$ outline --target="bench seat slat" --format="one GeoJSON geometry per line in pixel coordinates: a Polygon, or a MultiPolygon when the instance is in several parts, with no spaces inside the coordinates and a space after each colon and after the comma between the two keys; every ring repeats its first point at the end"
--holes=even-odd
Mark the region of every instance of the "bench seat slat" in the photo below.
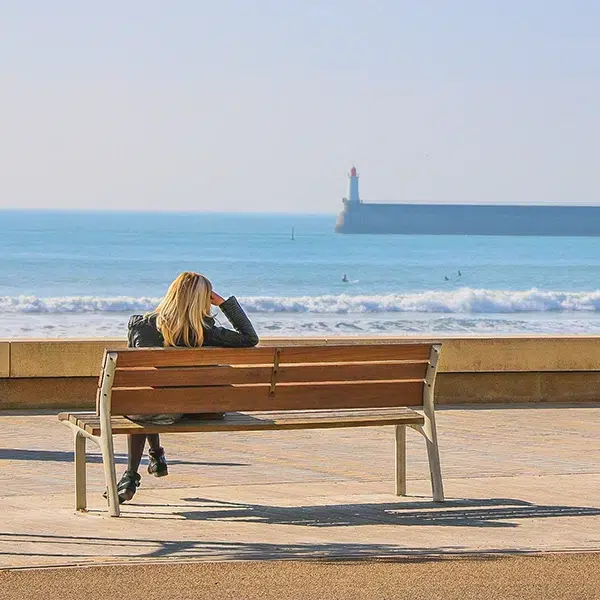
{"type": "MultiPolygon", "coordinates": [[[[403,424],[408,425],[422,425],[425,421],[421,414],[409,408],[393,408],[308,411],[264,411],[248,413],[228,413],[224,419],[199,420],[187,419],[172,425],[144,425],[136,423],[124,417],[112,417],[113,434],[209,432],[226,431],[247,431],[359,427],[403,424]]],[[[61,413],[58,419],[69,421],[93,435],[100,435],[100,419],[92,412],[75,413],[61,413]]]]}

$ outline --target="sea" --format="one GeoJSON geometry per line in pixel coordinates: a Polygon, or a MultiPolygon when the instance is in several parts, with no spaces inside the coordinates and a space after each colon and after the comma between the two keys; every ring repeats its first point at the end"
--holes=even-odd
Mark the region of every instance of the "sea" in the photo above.
{"type": "MultiPolygon", "coordinates": [[[[600,334],[600,237],[530,237],[347,235],[333,233],[336,215],[88,212],[0,211],[0,338],[36,338],[125,337],[128,317],[153,309],[177,274],[187,269],[205,274],[222,296],[236,295],[261,336],[372,336],[530,334],[600,334]]],[[[215,309],[219,321],[225,326],[228,320],[215,309]]]]}

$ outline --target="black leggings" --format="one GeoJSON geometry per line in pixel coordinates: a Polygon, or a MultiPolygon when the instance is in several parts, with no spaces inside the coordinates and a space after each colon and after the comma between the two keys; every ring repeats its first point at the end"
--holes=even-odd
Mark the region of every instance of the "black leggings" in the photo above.
{"type": "Polygon", "coordinates": [[[138,471],[145,447],[146,439],[148,440],[150,450],[158,450],[160,447],[160,441],[159,434],[137,434],[133,435],[128,435],[128,472],[137,473],[138,471]]]}

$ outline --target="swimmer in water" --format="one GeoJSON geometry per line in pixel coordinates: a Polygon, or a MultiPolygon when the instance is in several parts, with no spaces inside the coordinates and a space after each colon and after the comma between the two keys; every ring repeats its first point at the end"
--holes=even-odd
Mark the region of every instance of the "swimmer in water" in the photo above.
{"type": "Polygon", "coordinates": [[[346,274],[344,274],[342,280],[342,282],[348,282],[348,279],[346,274]]]}
{"type": "Polygon", "coordinates": [[[446,275],[444,278],[445,281],[449,281],[449,279],[446,275]]]}

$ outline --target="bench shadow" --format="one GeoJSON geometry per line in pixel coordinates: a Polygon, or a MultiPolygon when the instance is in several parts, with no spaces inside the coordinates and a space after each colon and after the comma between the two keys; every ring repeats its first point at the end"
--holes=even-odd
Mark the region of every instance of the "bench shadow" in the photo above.
{"type": "MultiPolygon", "coordinates": [[[[66,462],[74,462],[74,452],[47,450],[35,450],[4,448],[0,448],[0,460],[66,462]]],[[[190,461],[174,459],[170,459],[168,464],[173,465],[219,466],[229,467],[242,466],[248,466],[248,463],[190,461]]],[[[86,462],[92,464],[102,464],[102,455],[89,453],[86,456],[86,462]]],[[[115,456],[115,464],[127,464],[127,456],[123,454],[119,454],[115,456]]]]}
{"type": "Polygon", "coordinates": [[[366,560],[428,562],[438,560],[442,557],[456,557],[468,555],[476,560],[491,560],[505,554],[531,554],[535,551],[513,549],[489,548],[473,557],[471,548],[458,545],[450,546],[412,547],[391,544],[363,543],[283,543],[235,542],[204,540],[167,540],[163,539],[72,536],[65,535],[4,533],[0,532],[0,548],[3,542],[23,548],[15,551],[0,551],[0,556],[41,557],[88,561],[108,556],[112,559],[132,559],[225,560],[366,560]],[[98,554],[89,551],[93,549],[99,550],[98,554]]]}
{"type": "MultiPolygon", "coordinates": [[[[279,506],[231,502],[202,498],[184,498],[184,502],[188,503],[189,509],[185,511],[186,505],[178,505],[181,509],[171,514],[157,514],[156,518],[167,519],[172,518],[205,521],[241,522],[286,525],[316,528],[373,525],[476,527],[514,528],[519,526],[519,521],[525,519],[553,518],[575,516],[600,516],[600,508],[559,505],[540,505],[516,499],[497,498],[493,499],[455,499],[440,503],[430,501],[292,506],[279,506]]],[[[151,513],[130,515],[141,518],[154,518],[151,513]]]]}

